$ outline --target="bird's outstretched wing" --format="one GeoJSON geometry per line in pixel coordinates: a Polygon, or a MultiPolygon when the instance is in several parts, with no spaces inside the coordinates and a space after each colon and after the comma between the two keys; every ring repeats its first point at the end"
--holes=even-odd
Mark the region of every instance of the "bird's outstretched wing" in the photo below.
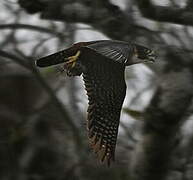
{"type": "Polygon", "coordinates": [[[94,42],[84,46],[83,48],[89,48],[102,55],[113,60],[113,61],[124,64],[133,56],[134,52],[134,48],[133,44],[129,44],[125,42],[120,41],[116,41],[102,40],[100,41],[94,42]]]}
{"type": "Polygon", "coordinates": [[[121,110],[123,102],[125,97],[126,91],[126,86],[124,76],[125,66],[119,63],[117,63],[99,54],[88,51],[86,54],[89,56],[86,58],[83,57],[83,62],[86,68],[85,72],[83,73],[83,77],[89,101],[88,114],[87,122],[88,134],[91,146],[98,156],[101,161],[107,161],[108,165],[110,165],[111,160],[114,160],[115,149],[116,145],[117,136],[121,110]]]}

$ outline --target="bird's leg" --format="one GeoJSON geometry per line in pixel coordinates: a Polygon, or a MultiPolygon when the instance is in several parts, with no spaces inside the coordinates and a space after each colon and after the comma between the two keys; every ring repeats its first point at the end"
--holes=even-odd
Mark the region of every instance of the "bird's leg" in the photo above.
{"type": "Polygon", "coordinates": [[[67,66],[67,68],[73,68],[75,65],[77,60],[80,55],[80,51],[76,51],[78,52],[73,56],[71,56],[67,58],[64,59],[68,61],[66,62],[65,62],[64,66],[67,66]]]}

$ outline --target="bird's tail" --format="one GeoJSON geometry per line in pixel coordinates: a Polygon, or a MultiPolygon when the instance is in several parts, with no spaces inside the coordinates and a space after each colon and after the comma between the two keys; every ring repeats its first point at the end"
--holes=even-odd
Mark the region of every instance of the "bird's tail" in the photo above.
{"type": "Polygon", "coordinates": [[[69,55],[65,50],[61,51],[60,51],[56,53],[46,56],[36,60],[35,62],[36,66],[41,67],[45,67],[58,64],[63,63],[64,63],[66,59],[69,55]]]}

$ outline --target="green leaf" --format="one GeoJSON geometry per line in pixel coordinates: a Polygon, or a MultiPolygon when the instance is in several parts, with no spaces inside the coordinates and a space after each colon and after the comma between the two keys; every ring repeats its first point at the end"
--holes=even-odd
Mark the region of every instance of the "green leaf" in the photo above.
{"type": "Polygon", "coordinates": [[[143,114],[144,113],[140,111],[127,108],[123,108],[123,112],[124,112],[130,116],[137,120],[142,120],[143,114]]]}

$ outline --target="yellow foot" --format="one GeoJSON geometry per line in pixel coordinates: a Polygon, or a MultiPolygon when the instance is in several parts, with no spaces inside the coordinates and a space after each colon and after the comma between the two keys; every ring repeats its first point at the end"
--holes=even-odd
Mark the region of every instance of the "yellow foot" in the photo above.
{"type": "Polygon", "coordinates": [[[68,61],[64,64],[64,65],[68,67],[73,68],[75,65],[77,60],[80,55],[80,51],[76,51],[78,52],[73,56],[71,56],[67,58],[64,59],[68,61]]]}

